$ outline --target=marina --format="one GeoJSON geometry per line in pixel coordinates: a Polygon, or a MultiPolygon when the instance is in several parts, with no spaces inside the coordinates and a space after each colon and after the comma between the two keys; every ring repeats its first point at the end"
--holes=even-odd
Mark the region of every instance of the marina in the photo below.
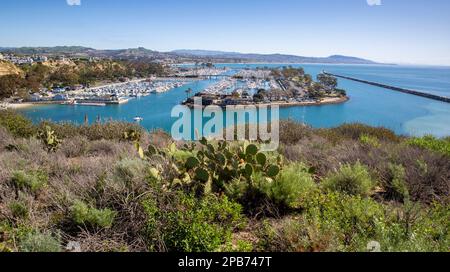
{"type": "MultiPolygon", "coordinates": [[[[351,100],[342,104],[328,104],[305,106],[281,107],[280,112],[280,118],[295,120],[319,128],[327,128],[355,122],[376,126],[383,126],[393,130],[398,134],[419,136],[428,134],[440,137],[447,136],[450,131],[450,125],[448,121],[450,114],[450,104],[421,97],[394,92],[383,88],[345,79],[339,79],[339,88],[345,88],[351,100]]],[[[221,79],[206,79],[204,80],[194,80],[181,87],[173,89],[161,94],[144,96],[138,99],[131,99],[128,103],[118,106],[96,107],[85,106],[79,107],[62,106],[50,104],[22,108],[18,110],[34,121],[51,120],[58,122],[73,122],[82,124],[86,114],[92,122],[99,114],[103,120],[112,120],[134,122],[133,118],[139,116],[145,119],[139,123],[148,130],[159,128],[170,132],[173,120],[170,113],[173,107],[186,100],[186,90],[190,88],[193,95],[211,87],[218,83],[221,79]]],[[[427,86],[426,90],[431,94],[446,95],[450,89],[450,68],[417,67],[403,66],[323,65],[313,64],[300,64],[293,67],[302,67],[314,78],[324,70],[330,73],[370,79],[410,89],[417,89],[421,86],[427,86]]],[[[220,69],[225,66],[232,70],[236,70],[261,67],[261,64],[222,64],[216,66],[220,69]]],[[[280,64],[264,64],[270,68],[280,67],[280,64]]]]}

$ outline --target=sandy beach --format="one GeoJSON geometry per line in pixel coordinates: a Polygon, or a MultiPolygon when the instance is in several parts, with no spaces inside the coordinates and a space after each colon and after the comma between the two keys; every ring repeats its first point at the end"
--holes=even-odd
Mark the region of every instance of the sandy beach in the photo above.
{"type": "Polygon", "coordinates": [[[14,109],[12,110],[27,108],[35,106],[35,104],[31,103],[4,103],[0,105],[1,110],[2,109],[14,109]]]}

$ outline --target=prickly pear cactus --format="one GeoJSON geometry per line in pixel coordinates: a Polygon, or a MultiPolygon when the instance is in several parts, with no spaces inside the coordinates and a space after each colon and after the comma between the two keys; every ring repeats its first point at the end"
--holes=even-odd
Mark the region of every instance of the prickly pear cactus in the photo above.
{"type": "Polygon", "coordinates": [[[62,142],[56,135],[54,131],[48,126],[46,126],[44,130],[43,130],[38,133],[38,137],[44,144],[49,152],[54,152],[58,149],[62,142]]]}

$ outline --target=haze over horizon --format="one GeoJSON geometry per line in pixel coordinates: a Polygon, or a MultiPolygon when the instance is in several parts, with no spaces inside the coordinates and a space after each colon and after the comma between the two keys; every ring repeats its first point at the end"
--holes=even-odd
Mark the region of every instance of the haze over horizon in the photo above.
{"type": "Polygon", "coordinates": [[[450,0],[384,0],[380,1],[356,0],[338,1],[328,0],[240,1],[234,0],[220,1],[195,0],[185,1],[179,0],[151,1],[131,0],[125,1],[79,0],[44,0],[38,1],[16,0],[3,0],[0,12],[0,47],[45,46],[77,45],[100,49],[120,49],[140,47],[165,52],[181,49],[196,49],[247,53],[270,54],[276,53],[312,57],[327,57],[331,55],[341,55],[358,57],[384,63],[441,65],[450,65],[450,0]]]}

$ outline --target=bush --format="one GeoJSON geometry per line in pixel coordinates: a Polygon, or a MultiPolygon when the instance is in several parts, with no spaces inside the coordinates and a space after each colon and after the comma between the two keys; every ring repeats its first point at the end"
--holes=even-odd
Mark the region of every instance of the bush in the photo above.
{"type": "Polygon", "coordinates": [[[209,252],[218,251],[220,247],[230,242],[232,231],[240,227],[244,222],[241,214],[242,208],[239,204],[231,202],[225,197],[208,196],[202,199],[199,199],[179,193],[175,198],[171,198],[171,202],[170,207],[165,207],[165,210],[160,209],[154,199],[147,199],[143,204],[148,217],[147,230],[147,240],[150,244],[150,248],[154,247],[155,236],[161,235],[165,246],[168,251],[183,252],[209,252]]]}
{"type": "Polygon", "coordinates": [[[19,189],[24,190],[29,190],[33,193],[35,193],[39,191],[44,188],[47,184],[48,180],[48,174],[42,171],[31,171],[27,172],[23,171],[14,171],[13,174],[12,181],[15,186],[19,189]]]}
{"type": "Polygon", "coordinates": [[[345,193],[351,195],[369,196],[371,193],[375,185],[375,183],[372,179],[367,168],[360,163],[358,161],[355,165],[351,165],[347,164],[342,166],[338,172],[332,174],[324,180],[323,184],[324,188],[334,191],[345,193]]]}
{"type": "Polygon", "coordinates": [[[146,176],[148,172],[148,165],[143,161],[139,159],[123,159],[116,164],[115,169],[115,176],[116,180],[124,183],[125,185],[130,186],[134,183],[140,180],[139,179],[143,180],[146,176]]]}
{"type": "Polygon", "coordinates": [[[360,252],[367,251],[369,241],[376,241],[380,243],[382,251],[389,252],[407,251],[416,252],[447,251],[450,237],[450,207],[439,204],[435,204],[429,207],[407,204],[395,207],[382,205],[371,199],[358,196],[351,196],[334,192],[316,192],[309,195],[304,204],[302,215],[295,217],[287,217],[281,220],[274,220],[266,222],[259,230],[260,246],[262,251],[297,251],[301,252],[308,251],[327,251],[360,252]]]}
{"type": "Polygon", "coordinates": [[[405,179],[406,181],[406,172],[405,168],[401,165],[389,164],[389,168],[391,176],[391,182],[390,180],[389,190],[394,197],[394,199],[399,199],[402,201],[409,201],[410,197],[409,191],[405,179]]]}
{"type": "Polygon", "coordinates": [[[40,130],[45,129],[46,126],[51,126],[55,132],[58,137],[63,139],[72,137],[77,136],[83,136],[91,141],[104,140],[122,140],[124,133],[133,130],[143,133],[143,128],[136,124],[130,123],[111,121],[112,122],[101,123],[97,123],[89,125],[78,125],[71,123],[62,123],[42,122],[39,126],[40,130]]]}
{"type": "Polygon", "coordinates": [[[360,136],[360,142],[364,145],[365,145],[377,148],[381,146],[379,141],[378,138],[369,135],[365,135],[365,134],[360,136]]]}
{"type": "MultiPolygon", "coordinates": [[[[10,132],[5,128],[1,126],[0,127],[0,149],[6,148],[7,150],[9,145],[10,146],[13,145],[14,141],[14,139],[10,132]]],[[[9,149],[11,149],[10,147],[9,149]]]]}
{"type": "Polygon", "coordinates": [[[355,123],[356,124],[345,124],[336,128],[319,130],[319,134],[324,136],[331,141],[335,143],[340,142],[346,139],[356,140],[360,140],[361,136],[365,135],[370,137],[375,138],[381,141],[394,142],[400,142],[400,137],[396,135],[393,131],[382,127],[372,127],[367,125],[355,123]]]}
{"type": "Polygon", "coordinates": [[[83,202],[77,200],[73,206],[72,204],[71,211],[72,220],[78,225],[83,225],[92,227],[111,228],[112,225],[117,214],[116,212],[109,209],[104,209],[100,210],[89,206],[83,202]]]}
{"type": "Polygon", "coordinates": [[[298,143],[302,139],[310,137],[313,133],[313,129],[309,127],[291,120],[287,120],[289,121],[282,121],[281,120],[279,129],[280,131],[280,142],[284,144],[288,144],[290,145],[298,143]]]}
{"type": "Polygon", "coordinates": [[[27,218],[29,214],[28,207],[22,203],[20,202],[12,202],[9,206],[12,215],[16,218],[27,218]]]}
{"type": "Polygon", "coordinates": [[[6,128],[13,136],[18,137],[28,138],[36,134],[37,130],[31,121],[23,116],[13,111],[7,110],[0,110],[0,125],[6,128]]]}
{"type": "Polygon", "coordinates": [[[424,149],[443,154],[447,156],[450,156],[450,140],[448,139],[438,139],[432,136],[424,136],[426,137],[418,138],[413,138],[408,140],[407,142],[409,145],[418,147],[424,149]]]}
{"type": "Polygon", "coordinates": [[[261,190],[277,205],[282,208],[294,208],[298,206],[300,200],[317,187],[311,176],[306,170],[305,166],[301,164],[291,164],[281,171],[278,177],[274,181],[263,179],[259,179],[258,183],[261,190]]]}
{"type": "Polygon", "coordinates": [[[61,147],[60,149],[63,154],[68,158],[75,158],[84,156],[87,154],[89,147],[89,142],[85,137],[81,136],[74,136],[73,138],[67,139],[61,147]]]}
{"type": "Polygon", "coordinates": [[[55,238],[50,234],[44,233],[34,233],[32,234],[28,234],[20,243],[20,250],[23,252],[44,252],[48,253],[61,252],[61,248],[59,240],[55,238]]]}
{"type": "Polygon", "coordinates": [[[384,211],[383,207],[372,200],[359,197],[345,195],[338,193],[324,193],[317,191],[309,195],[303,205],[304,211],[301,215],[294,218],[289,216],[283,220],[274,220],[265,224],[259,233],[260,241],[260,245],[263,251],[303,252],[328,251],[365,251],[368,242],[377,239],[384,226],[384,211]]]}

